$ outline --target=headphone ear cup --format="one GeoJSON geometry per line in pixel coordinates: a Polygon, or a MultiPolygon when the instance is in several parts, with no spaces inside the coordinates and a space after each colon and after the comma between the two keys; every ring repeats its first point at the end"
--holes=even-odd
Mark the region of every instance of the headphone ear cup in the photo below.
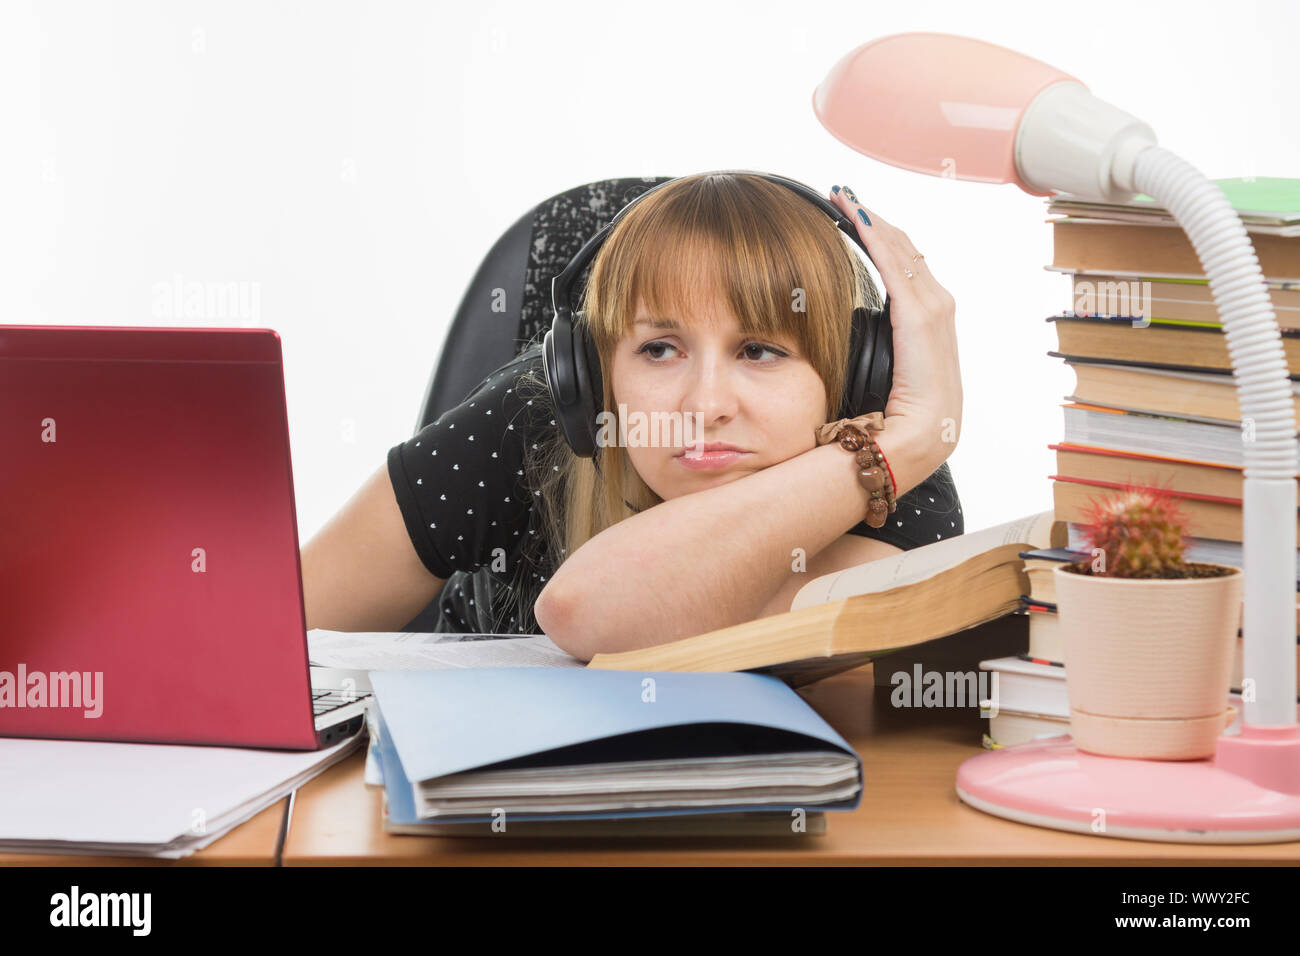
{"type": "Polygon", "coordinates": [[[890,303],[887,298],[883,310],[858,308],[853,311],[851,325],[851,340],[844,398],[839,414],[840,418],[851,418],[877,411],[883,412],[892,386],[892,328],[888,316],[890,303]]]}
{"type": "Polygon", "coordinates": [[[863,409],[859,414],[877,411],[884,413],[892,388],[894,358],[892,324],[890,316],[891,300],[886,296],[882,309],[871,311],[868,332],[871,353],[868,361],[864,361],[863,366],[867,373],[863,409]]]}
{"type": "Polygon", "coordinates": [[[590,389],[588,393],[591,398],[593,428],[595,425],[595,417],[603,408],[604,403],[603,382],[603,375],[600,361],[599,352],[584,320],[581,327],[580,336],[586,361],[584,370],[590,389]]]}
{"type": "Polygon", "coordinates": [[[570,317],[565,313],[557,313],[543,340],[542,354],[544,371],[551,400],[564,438],[577,454],[584,456],[583,447],[590,438],[588,420],[580,414],[581,394],[573,347],[573,331],[570,317]]]}
{"type": "Polygon", "coordinates": [[[572,443],[576,454],[582,457],[595,458],[597,453],[598,413],[603,407],[603,382],[598,351],[589,333],[584,313],[579,311],[574,326],[573,364],[577,386],[577,399],[574,409],[574,419],[581,422],[580,430],[581,444],[572,443]]]}

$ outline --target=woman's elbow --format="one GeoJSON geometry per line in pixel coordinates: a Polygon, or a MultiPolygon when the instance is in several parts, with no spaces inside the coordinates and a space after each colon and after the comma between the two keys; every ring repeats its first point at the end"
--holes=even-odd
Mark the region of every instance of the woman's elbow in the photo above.
{"type": "Polygon", "coordinates": [[[567,653],[585,663],[593,656],[594,651],[584,638],[590,632],[576,618],[576,608],[567,596],[548,586],[543,590],[534,603],[534,616],[541,630],[550,640],[567,653]]]}

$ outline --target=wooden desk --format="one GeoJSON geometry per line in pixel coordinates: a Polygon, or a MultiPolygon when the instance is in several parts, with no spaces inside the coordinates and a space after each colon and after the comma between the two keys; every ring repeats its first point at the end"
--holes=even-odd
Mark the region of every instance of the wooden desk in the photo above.
{"type": "Polygon", "coordinates": [[[121,856],[90,856],[61,854],[0,853],[0,866],[17,866],[21,865],[61,867],[86,866],[273,866],[278,863],[282,827],[288,812],[290,797],[285,797],[198,852],[178,860],[166,860],[121,856]]]}
{"type": "Polygon", "coordinates": [[[298,789],[282,856],[283,865],[778,865],[783,864],[972,865],[1293,865],[1300,861],[1300,842],[1251,846],[1191,845],[1084,836],[1017,823],[984,813],[961,802],[955,792],[955,773],[962,760],[982,752],[979,741],[984,724],[976,709],[891,708],[887,687],[874,688],[871,665],[819,682],[801,691],[806,700],[857,749],[863,759],[865,792],[858,810],[827,812],[827,833],[821,836],[687,839],[648,838],[556,839],[519,837],[451,838],[384,834],[380,824],[380,791],[363,784],[364,754],[359,752],[298,789]]]}

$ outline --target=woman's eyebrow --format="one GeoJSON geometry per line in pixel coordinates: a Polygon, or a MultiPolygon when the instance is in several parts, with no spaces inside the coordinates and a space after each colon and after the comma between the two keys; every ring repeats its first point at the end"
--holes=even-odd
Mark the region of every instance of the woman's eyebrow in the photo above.
{"type": "MultiPolygon", "coordinates": [[[[635,319],[633,326],[647,325],[659,329],[665,329],[678,330],[682,328],[681,324],[671,318],[649,317],[635,319]]],[[[775,339],[785,344],[793,341],[788,333],[779,332],[770,334],[775,339]]],[[[758,330],[748,331],[742,329],[734,334],[740,338],[766,334],[758,330]]]]}
{"type": "MultiPolygon", "coordinates": [[[[648,317],[637,319],[633,325],[648,325],[655,328],[668,329],[681,329],[682,325],[674,319],[670,318],[648,317]]],[[[736,334],[740,335],[751,334],[742,330],[736,334]]]]}
{"type": "Polygon", "coordinates": [[[675,329],[681,328],[678,322],[670,318],[640,318],[635,321],[634,325],[649,325],[656,328],[675,329]]]}

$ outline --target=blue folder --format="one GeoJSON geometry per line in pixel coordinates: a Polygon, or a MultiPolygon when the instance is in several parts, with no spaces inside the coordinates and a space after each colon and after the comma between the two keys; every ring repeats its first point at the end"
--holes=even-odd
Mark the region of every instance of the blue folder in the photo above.
{"type": "Polygon", "coordinates": [[[378,730],[377,753],[382,769],[391,823],[478,823],[491,821],[490,814],[416,816],[411,783],[527,758],[528,766],[566,765],[596,760],[678,759],[729,754],[821,750],[844,752],[857,762],[857,789],[852,797],[831,803],[735,804],[561,813],[511,813],[515,820],[575,820],[744,811],[853,810],[861,803],[862,768],[859,756],[795,691],[775,676],[744,672],[643,672],[563,668],[490,668],[375,672],[370,675],[378,730]]]}

